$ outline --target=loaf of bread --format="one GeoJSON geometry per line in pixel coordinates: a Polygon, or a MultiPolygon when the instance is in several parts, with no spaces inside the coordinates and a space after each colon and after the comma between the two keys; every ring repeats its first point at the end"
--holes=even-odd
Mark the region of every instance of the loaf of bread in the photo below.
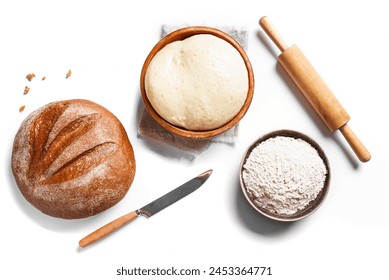
{"type": "Polygon", "coordinates": [[[145,89],[147,97],[156,112],[169,123],[188,130],[203,131],[219,128],[232,119],[241,110],[248,95],[249,79],[248,72],[244,61],[238,50],[225,40],[210,34],[199,34],[168,44],[155,55],[148,66],[145,76],[145,89]]]}
{"type": "Polygon", "coordinates": [[[119,120],[109,111],[96,103],[86,100],[75,99],[50,103],[31,113],[22,123],[15,137],[12,155],[12,170],[18,187],[23,195],[31,204],[44,213],[51,216],[67,219],[76,219],[83,218],[97,214],[111,207],[121,200],[127,193],[133,181],[135,173],[135,160],[133,150],[125,130],[119,120]]]}

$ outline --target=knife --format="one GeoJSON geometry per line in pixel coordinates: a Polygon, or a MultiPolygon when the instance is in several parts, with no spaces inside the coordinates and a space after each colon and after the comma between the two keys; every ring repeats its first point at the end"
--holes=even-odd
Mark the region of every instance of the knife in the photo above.
{"type": "Polygon", "coordinates": [[[196,190],[209,178],[212,173],[212,170],[208,170],[166,194],[143,207],[139,209],[124,215],[94,231],[79,241],[79,247],[85,247],[99,240],[117,230],[137,217],[143,215],[148,218],[172,204],[183,198],[196,190]]]}

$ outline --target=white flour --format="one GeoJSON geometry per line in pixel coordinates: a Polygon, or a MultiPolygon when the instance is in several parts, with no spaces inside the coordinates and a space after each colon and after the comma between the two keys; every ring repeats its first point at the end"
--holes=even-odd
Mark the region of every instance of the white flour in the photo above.
{"type": "Polygon", "coordinates": [[[261,143],[251,151],[243,167],[242,178],[248,194],[253,202],[259,207],[276,214],[287,215],[295,214],[298,210],[304,209],[311,201],[315,199],[323,187],[326,178],[327,170],[323,161],[315,148],[305,141],[301,139],[297,139],[290,137],[278,136],[266,140],[261,143]]]}

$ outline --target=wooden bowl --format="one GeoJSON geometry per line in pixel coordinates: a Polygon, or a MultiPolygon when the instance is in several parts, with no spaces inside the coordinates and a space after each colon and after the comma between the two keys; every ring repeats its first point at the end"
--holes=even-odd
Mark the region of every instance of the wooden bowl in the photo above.
{"type": "Polygon", "coordinates": [[[302,219],[311,215],[321,206],[325,199],[328,193],[330,180],[330,168],[328,160],[324,152],[318,144],[317,142],[316,142],[306,135],[296,131],[290,130],[279,130],[267,134],[261,137],[254,142],[249,147],[246,151],[241,162],[240,169],[240,182],[241,188],[247,200],[250,204],[256,211],[269,218],[274,220],[286,222],[296,221],[302,219]],[[252,150],[262,142],[270,138],[276,137],[279,136],[291,137],[297,139],[301,139],[309,143],[312,147],[316,149],[319,155],[323,161],[326,168],[327,172],[323,188],[322,189],[314,200],[311,201],[304,209],[300,210],[295,213],[290,215],[286,215],[276,214],[265,209],[260,207],[254,203],[247,192],[242,176],[243,171],[245,163],[252,150]]]}
{"type": "Polygon", "coordinates": [[[180,29],[169,34],[160,40],[153,48],[147,57],[145,61],[141,72],[140,85],[143,102],[148,112],[157,123],[167,130],[174,134],[185,137],[194,139],[209,138],[215,136],[224,132],[236,125],[240,121],[247,111],[253,98],[254,86],[254,77],[252,67],[247,55],[238,42],[231,36],[224,32],[214,28],[202,26],[193,26],[180,29]],[[224,40],[233,46],[240,54],[247,68],[249,85],[246,99],[240,111],[228,122],[222,126],[211,130],[188,130],[184,128],[173,125],[160,116],[153,107],[147,97],[145,86],[145,75],[148,67],[151,61],[158,51],[165,47],[166,45],[175,41],[182,40],[191,36],[200,34],[210,34],[218,37],[224,40]]]}

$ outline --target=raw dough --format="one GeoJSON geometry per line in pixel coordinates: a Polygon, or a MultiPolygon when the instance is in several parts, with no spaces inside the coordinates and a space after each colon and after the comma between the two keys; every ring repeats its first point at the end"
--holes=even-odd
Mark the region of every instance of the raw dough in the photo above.
{"type": "Polygon", "coordinates": [[[152,106],[162,118],[174,125],[190,130],[211,130],[222,126],[232,119],[241,109],[246,99],[249,85],[247,68],[241,55],[233,46],[224,40],[213,35],[203,34],[192,36],[181,41],[177,41],[167,45],[157,53],[149,64],[145,77],[145,84],[146,94],[152,106]]]}

